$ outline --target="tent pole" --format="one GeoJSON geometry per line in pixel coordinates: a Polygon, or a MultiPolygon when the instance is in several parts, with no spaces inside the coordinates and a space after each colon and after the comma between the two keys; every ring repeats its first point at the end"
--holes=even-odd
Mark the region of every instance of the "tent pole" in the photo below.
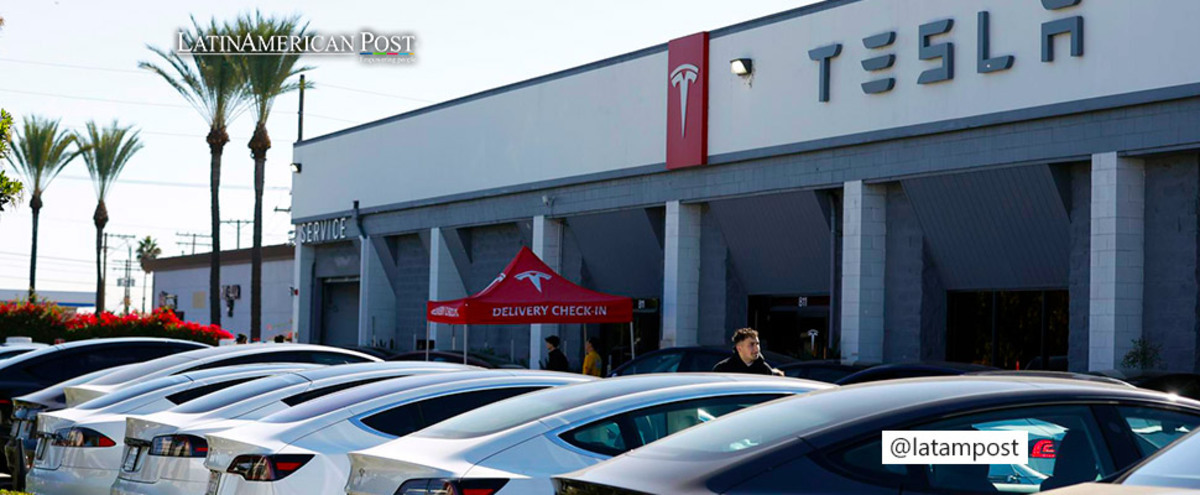
{"type": "Polygon", "coordinates": [[[636,353],[634,335],[634,323],[631,319],[629,326],[630,338],[631,361],[636,358],[636,353]]]}
{"type": "Polygon", "coordinates": [[[463,361],[464,365],[468,364],[469,335],[469,324],[464,324],[464,340],[463,361]]]}
{"type": "Polygon", "coordinates": [[[425,344],[426,349],[425,350],[425,361],[429,362],[430,356],[430,335],[432,327],[432,323],[427,323],[427,328],[425,344]]]}

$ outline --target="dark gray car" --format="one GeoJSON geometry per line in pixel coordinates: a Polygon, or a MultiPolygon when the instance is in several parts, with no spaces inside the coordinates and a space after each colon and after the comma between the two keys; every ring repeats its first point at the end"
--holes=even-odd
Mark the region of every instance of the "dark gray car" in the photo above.
{"type": "Polygon", "coordinates": [[[1141,460],[1200,425],[1200,402],[1120,385],[1046,378],[962,376],[888,381],[849,386],[771,402],[701,425],[595,466],[555,479],[558,495],[701,494],[935,494],[1030,493],[1099,479],[1141,460]],[[1019,465],[882,465],[882,434],[884,430],[1024,431],[1029,433],[1030,462],[1019,465]]]}

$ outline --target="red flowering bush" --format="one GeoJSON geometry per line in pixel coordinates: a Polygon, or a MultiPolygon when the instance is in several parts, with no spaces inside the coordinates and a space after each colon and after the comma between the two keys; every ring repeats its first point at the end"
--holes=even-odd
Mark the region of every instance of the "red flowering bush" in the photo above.
{"type": "Polygon", "coordinates": [[[30,336],[34,341],[49,343],[65,334],[65,325],[66,319],[65,312],[57,305],[34,301],[18,301],[14,302],[0,302],[0,340],[8,336],[30,336]]]}
{"type": "Polygon", "coordinates": [[[201,325],[196,323],[181,321],[172,310],[163,308],[155,310],[152,314],[132,313],[120,316],[107,312],[96,314],[79,314],[68,318],[62,309],[52,303],[40,302],[20,302],[8,303],[0,302],[0,338],[11,336],[27,336],[38,342],[51,343],[60,338],[69,341],[97,338],[124,337],[161,337],[195,341],[215,345],[222,339],[233,338],[232,334],[214,325],[201,325]]]}

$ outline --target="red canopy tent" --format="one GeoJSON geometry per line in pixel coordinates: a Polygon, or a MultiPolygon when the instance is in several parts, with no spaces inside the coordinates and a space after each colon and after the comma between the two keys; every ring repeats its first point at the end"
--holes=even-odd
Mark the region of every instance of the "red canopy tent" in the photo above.
{"type": "MultiPolygon", "coordinates": [[[[632,323],[632,299],[588,290],[569,281],[551,269],[527,247],[523,247],[518,254],[490,285],[479,293],[456,300],[427,302],[427,318],[429,322],[466,325],[475,324],[632,323]]],[[[468,347],[464,343],[464,362],[468,347]]]]}

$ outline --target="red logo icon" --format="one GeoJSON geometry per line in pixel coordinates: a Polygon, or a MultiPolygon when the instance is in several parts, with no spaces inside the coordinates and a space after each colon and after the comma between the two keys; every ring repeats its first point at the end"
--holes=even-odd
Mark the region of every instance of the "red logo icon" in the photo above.
{"type": "Polygon", "coordinates": [[[703,165],[707,162],[708,58],[708,32],[703,32],[669,42],[667,77],[668,91],[667,150],[667,168],[672,169],[703,165]]]}

